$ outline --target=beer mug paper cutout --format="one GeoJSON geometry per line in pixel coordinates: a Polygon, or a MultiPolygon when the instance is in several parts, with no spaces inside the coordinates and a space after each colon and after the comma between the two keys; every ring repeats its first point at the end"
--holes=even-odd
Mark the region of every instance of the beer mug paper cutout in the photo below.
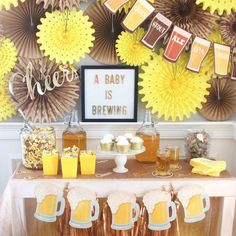
{"type": "Polygon", "coordinates": [[[197,72],[201,71],[200,70],[201,65],[207,54],[210,48],[211,42],[201,38],[197,37],[195,37],[191,47],[191,52],[189,61],[187,65],[187,68],[192,71],[197,72]]]}
{"type": "Polygon", "coordinates": [[[104,4],[109,11],[114,14],[118,11],[119,8],[129,1],[130,0],[107,0],[104,4]]]}
{"type": "Polygon", "coordinates": [[[60,188],[52,184],[48,183],[40,183],[36,185],[35,190],[35,194],[37,201],[37,206],[36,211],[34,215],[36,219],[46,222],[55,222],[57,218],[57,216],[61,216],[63,214],[65,206],[65,201],[63,197],[63,190],[60,188]]]}
{"type": "Polygon", "coordinates": [[[71,227],[77,228],[84,229],[92,227],[92,221],[94,221],[98,219],[99,213],[99,205],[96,199],[96,194],[86,189],[82,188],[74,188],[69,191],[69,192],[67,197],[71,208],[71,215],[69,223],[71,227]]]}
{"type": "Polygon", "coordinates": [[[230,47],[223,45],[215,43],[214,44],[214,49],[215,67],[215,74],[221,76],[227,76],[228,74],[228,67],[230,56],[230,47]]]}
{"type": "Polygon", "coordinates": [[[164,57],[169,60],[173,62],[176,62],[178,59],[181,53],[187,44],[190,39],[192,35],[188,32],[176,26],[175,26],[172,32],[171,36],[164,53],[164,57]]]}
{"type": "Polygon", "coordinates": [[[145,0],[137,0],[131,9],[128,14],[125,18],[122,24],[123,24],[124,28],[132,32],[134,31],[153,13],[155,9],[150,3],[145,0]]]}
{"type": "Polygon", "coordinates": [[[204,219],[205,217],[205,212],[209,211],[210,205],[210,200],[208,196],[204,193],[204,189],[198,186],[185,186],[187,187],[182,187],[178,192],[178,198],[182,204],[183,205],[185,217],[184,220],[187,223],[192,223],[200,221],[204,219]]]}
{"type": "Polygon", "coordinates": [[[155,16],[150,24],[149,28],[147,32],[143,38],[142,38],[141,42],[151,49],[153,49],[156,44],[167,32],[172,24],[172,22],[160,13],[156,13],[158,14],[155,16]]]}
{"type": "Polygon", "coordinates": [[[111,228],[115,230],[128,230],[132,228],[134,223],[138,220],[140,209],[139,205],[136,202],[136,198],[134,194],[123,192],[114,192],[109,195],[107,201],[112,213],[112,223],[111,228]]]}
{"type": "Polygon", "coordinates": [[[149,218],[148,228],[151,230],[166,230],[170,228],[171,226],[170,222],[176,219],[176,207],[175,203],[171,201],[171,196],[169,192],[159,190],[155,190],[149,192],[145,194],[143,198],[143,202],[148,212],[149,218]],[[171,210],[171,217],[170,214],[170,208],[171,210]]]}

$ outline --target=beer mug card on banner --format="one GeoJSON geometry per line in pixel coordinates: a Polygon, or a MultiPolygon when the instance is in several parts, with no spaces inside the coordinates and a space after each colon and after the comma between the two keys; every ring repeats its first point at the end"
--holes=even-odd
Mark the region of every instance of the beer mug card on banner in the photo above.
{"type": "Polygon", "coordinates": [[[107,0],[104,4],[109,11],[114,14],[118,11],[119,8],[129,1],[130,0],[107,0]]]}
{"type": "Polygon", "coordinates": [[[204,189],[198,186],[187,186],[179,189],[178,194],[178,198],[182,204],[183,205],[185,217],[184,220],[187,223],[192,223],[200,221],[204,219],[205,217],[205,212],[209,211],[210,205],[210,200],[208,196],[204,193],[204,189]]]}
{"type": "Polygon", "coordinates": [[[148,47],[152,49],[153,49],[156,44],[167,32],[168,31],[172,24],[172,22],[160,13],[156,13],[158,14],[155,16],[150,24],[149,28],[147,32],[141,41],[144,44],[148,47]]]}
{"type": "Polygon", "coordinates": [[[115,230],[128,230],[132,228],[134,223],[138,220],[140,209],[139,205],[136,202],[136,198],[134,194],[123,192],[114,192],[109,195],[107,201],[112,213],[112,223],[111,228],[115,230]]]}
{"type": "Polygon", "coordinates": [[[99,205],[96,199],[96,194],[86,189],[82,188],[74,188],[69,191],[69,192],[67,197],[71,208],[71,215],[69,223],[71,227],[77,228],[84,229],[92,227],[92,221],[94,221],[98,219],[99,215],[99,205]]]}
{"type": "Polygon", "coordinates": [[[188,32],[176,26],[175,26],[172,32],[171,36],[164,53],[164,57],[169,60],[173,62],[176,62],[178,59],[181,53],[184,49],[190,39],[192,35],[188,32]]]}
{"type": "Polygon", "coordinates": [[[128,14],[125,18],[122,24],[124,27],[126,29],[132,32],[134,31],[153,13],[155,9],[148,1],[144,0],[137,0],[131,9],[128,14]]]}
{"type": "Polygon", "coordinates": [[[191,52],[189,61],[187,65],[187,68],[190,70],[195,72],[199,72],[200,70],[201,65],[208,52],[210,48],[211,42],[201,38],[197,37],[196,36],[192,44],[191,48],[191,52]]]}
{"type": "Polygon", "coordinates": [[[57,216],[61,216],[63,214],[65,207],[65,201],[63,197],[63,190],[60,188],[52,184],[48,183],[40,183],[36,185],[35,190],[35,194],[37,201],[37,206],[36,211],[34,215],[36,219],[46,222],[55,222],[57,218],[57,216]]]}
{"type": "Polygon", "coordinates": [[[227,76],[228,74],[228,68],[230,57],[230,47],[223,45],[215,43],[214,44],[214,48],[215,66],[215,74],[221,76],[227,76]]]}
{"type": "Polygon", "coordinates": [[[148,224],[148,228],[151,230],[166,230],[170,228],[171,226],[170,222],[176,219],[176,208],[175,203],[171,201],[171,196],[169,192],[159,190],[155,190],[149,192],[145,194],[143,198],[143,202],[148,212],[149,217],[147,218],[149,219],[148,224]],[[170,214],[170,208],[171,210],[171,217],[170,214]]]}

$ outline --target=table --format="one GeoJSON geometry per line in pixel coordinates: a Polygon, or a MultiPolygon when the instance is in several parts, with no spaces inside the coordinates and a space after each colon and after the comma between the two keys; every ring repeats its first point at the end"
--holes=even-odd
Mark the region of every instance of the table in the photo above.
{"type": "MultiPolygon", "coordinates": [[[[171,183],[175,189],[185,185],[199,185],[205,188],[207,194],[211,197],[224,197],[222,215],[220,234],[222,236],[228,236],[232,235],[235,208],[236,188],[236,178],[231,176],[227,171],[222,172],[220,177],[214,177],[202,176],[191,173],[191,166],[185,160],[181,160],[182,170],[174,172],[173,178],[161,178],[153,177],[151,173],[155,168],[155,164],[147,164],[139,163],[131,158],[126,165],[130,172],[124,174],[110,173],[115,166],[114,160],[98,160],[97,163],[96,173],[99,174],[109,173],[109,174],[101,177],[91,176],[82,176],[79,174],[77,179],[63,179],[61,175],[54,177],[44,177],[42,171],[34,171],[25,169],[21,163],[10,180],[6,189],[5,200],[7,199],[9,210],[8,214],[15,215],[21,217],[13,217],[11,226],[4,225],[11,228],[13,236],[27,236],[26,227],[26,222],[24,216],[24,203],[23,199],[28,198],[34,198],[34,192],[35,186],[38,182],[47,181],[51,182],[63,187],[67,184],[71,187],[78,186],[88,188],[96,192],[99,197],[106,197],[111,191],[126,191],[135,193],[139,197],[143,196],[144,193],[150,190],[160,188],[164,186],[168,189],[171,183]],[[9,204],[9,198],[11,199],[9,204]]],[[[4,235],[1,231],[2,227],[0,230],[0,235],[4,235]]]]}

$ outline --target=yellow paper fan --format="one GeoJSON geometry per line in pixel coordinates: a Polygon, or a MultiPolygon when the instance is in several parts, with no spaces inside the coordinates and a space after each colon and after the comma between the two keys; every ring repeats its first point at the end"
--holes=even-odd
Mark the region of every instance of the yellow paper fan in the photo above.
{"type": "Polygon", "coordinates": [[[7,119],[12,117],[12,116],[16,115],[16,110],[12,100],[8,93],[7,88],[7,86],[0,85],[0,121],[7,120],[7,119]]]}
{"type": "Polygon", "coordinates": [[[19,1],[23,2],[26,0],[0,0],[0,11],[4,8],[7,10],[9,10],[12,4],[15,8],[17,6],[19,1]]]}
{"type": "MultiPolygon", "coordinates": [[[[121,10],[122,12],[123,8],[126,14],[128,13],[130,9],[136,1],[137,0],[130,0],[122,6],[119,10],[120,12],[121,10]]],[[[97,0],[103,3],[108,0],[97,0]]],[[[155,0],[149,0],[149,2],[154,3],[155,0]]]]}
{"type": "Polygon", "coordinates": [[[55,59],[57,63],[61,63],[65,64],[68,63],[72,64],[74,61],[78,61],[84,57],[89,52],[93,45],[94,38],[93,33],[95,32],[90,21],[88,16],[84,16],[82,11],[77,11],[75,9],[65,12],[55,11],[51,13],[46,13],[46,17],[41,20],[42,24],[38,26],[39,32],[37,33],[38,39],[38,43],[41,45],[40,48],[44,53],[45,56],[49,56],[51,60],[55,59]]]}
{"type": "Polygon", "coordinates": [[[202,103],[207,101],[206,100],[205,96],[209,94],[207,90],[210,86],[207,82],[206,76],[186,70],[185,67],[188,57],[187,53],[184,53],[179,59],[177,63],[172,63],[168,61],[161,56],[155,55],[153,60],[149,61],[148,65],[142,66],[143,73],[139,74],[142,80],[138,85],[142,87],[138,92],[143,95],[142,101],[147,103],[146,107],[152,109],[152,113],[158,112],[158,118],[164,116],[165,120],[173,119],[171,121],[182,120],[186,117],[190,119],[191,113],[196,113],[196,109],[202,107],[202,103]]]}
{"type": "Polygon", "coordinates": [[[213,13],[216,11],[217,11],[219,15],[223,15],[224,12],[226,12],[226,14],[230,14],[231,12],[231,10],[235,10],[236,4],[236,0],[196,0],[196,3],[199,4],[203,3],[203,8],[204,10],[208,8],[208,7],[210,8],[210,12],[213,13]]]}
{"type": "Polygon", "coordinates": [[[121,60],[122,61],[128,65],[135,66],[139,66],[143,64],[148,61],[153,54],[152,50],[143,45],[140,41],[144,35],[144,33],[145,33],[143,28],[139,28],[133,33],[123,31],[119,36],[116,42],[116,51],[121,60]]]}
{"type": "Polygon", "coordinates": [[[2,38],[1,40],[0,38],[0,80],[3,80],[7,74],[9,74],[15,65],[17,60],[17,52],[16,48],[14,44],[10,39],[6,38],[2,38]]]}

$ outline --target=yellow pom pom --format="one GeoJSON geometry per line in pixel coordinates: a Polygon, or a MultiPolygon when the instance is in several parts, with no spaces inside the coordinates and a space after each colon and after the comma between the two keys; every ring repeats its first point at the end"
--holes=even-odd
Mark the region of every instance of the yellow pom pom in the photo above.
{"type": "Polygon", "coordinates": [[[217,11],[219,15],[223,15],[224,12],[226,12],[226,14],[231,14],[231,10],[235,10],[236,4],[236,0],[196,0],[196,3],[199,4],[203,3],[203,8],[205,11],[208,7],[210,8],[210,12],[213,13],[216,11],[217,11]]]}
{"type": "Polygon", "coordinates": [[[4,39],[0,39],[0,80],[3,80],[4,77],[11,72],[11,71],[15,65],[17,60],[17,52],[16,48],[14,44],[11,40],[7,38],[2,38],[4,39]]]}
{"type": "Polygon", "coordinates": [[[55,59],[57,63],[61,63],[66,64],[68,63],[73,64],[74,61],[78,61],[84,57],[89,52],[93,45],[94,38],[93,33],[95,32],[90,21],[88,16],[84,16],[82,11],[76,11],[74,8],[73,10],[66,12],[55,11],[51,13],[46,13],[46,17],[41,20],[42,24],[38,26],[39,31],[37,34],[38,38],[38,43],[41,45],[40,48],[44,52],[45,56],[49,56],[51,60],[55,59]]]}
{"type": "Polygon", "coordinates": [[[152,50],[143,45],[140,41],[144,35],[144,33],[145,33],[143,28],[138,28],[134,33],[126,32],[123,31],[119,36],[116,42],[116,51],[121,60],[128,65],[135,66],[139,66],[143,64],[149,60],[153,54],[152,50]]]}
{"type": "Polygon", "coordinates": [[[197,73],[195,73],[185,69],[188,57],[186,53],[184,53],[175,64],[168,61],[161,56],[155,55],[153,60],[149,61],[148,65],[142,66],[143,73],[139,74],[142,80],[138,85],[142,87],[139,91],[140,94],[144,95],[142,101],[147,103],[146,108],[152,108],[153,113],[158,112],[158,116],[160,117],[164,116],[165,121],[171,119],[174,121],[184,119],[184,117],[190,118],[191,113],[196,113],[196,108],[201,108],[203,102],[206,102],[205,96],[209,94],[207,90],[210,86],[207,82],[207,77],[197,73]]]}

